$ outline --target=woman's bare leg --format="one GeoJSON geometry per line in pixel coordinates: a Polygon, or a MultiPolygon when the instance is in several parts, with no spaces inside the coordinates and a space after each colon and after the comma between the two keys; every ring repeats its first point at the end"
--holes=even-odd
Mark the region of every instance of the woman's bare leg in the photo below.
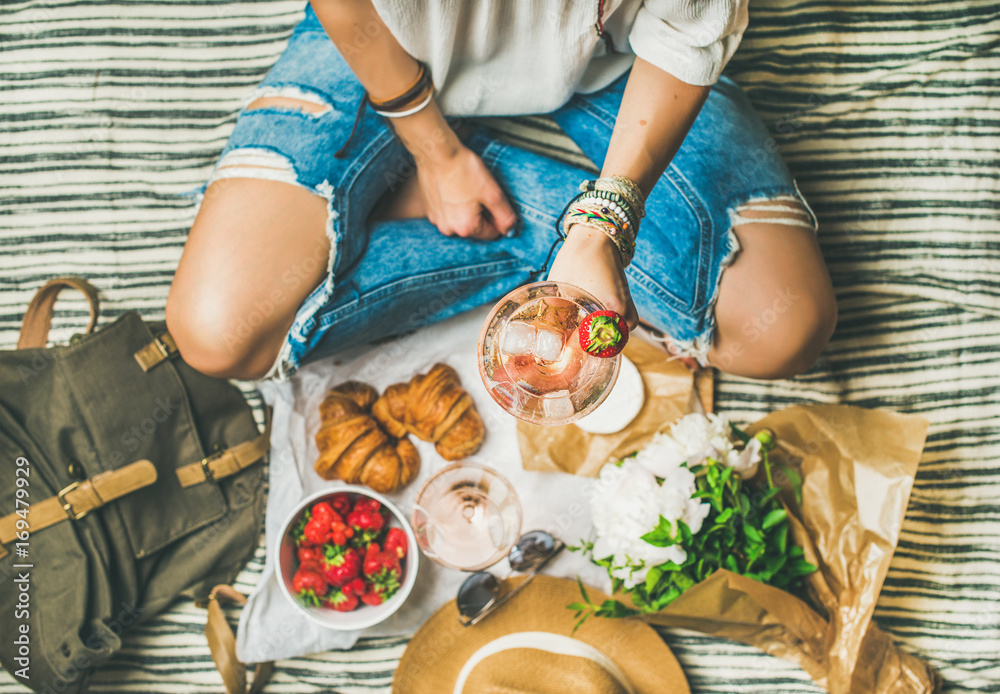
{"type": "Polygon", "coordinates": [[[299,306],[326,275],[330,246],[326,233],[326,201],[302,188],[286,183],[248,178],[228,178],[211,183],[189,236],[167,300],[166,317],[168,327],[185,361],[203,373],[219,377],[254,379],[263,376],[274,362],[299,306]]]}
{"type": "Polygon", "coordinates": [[[733,227],[742,248],[733,265],[723,272],[715,309],[716,331],[709,362],[723,371],[746,377],[765,379],[787,378],[807,370],[814,362],[831,337],[837,320],[837,306],[830,278],[813,231],[802,226],[810,217],[798,204],[786,211],[775,211],[773,205],[762,203],[745,207],[739,212],[745,223],[733,227]]]}

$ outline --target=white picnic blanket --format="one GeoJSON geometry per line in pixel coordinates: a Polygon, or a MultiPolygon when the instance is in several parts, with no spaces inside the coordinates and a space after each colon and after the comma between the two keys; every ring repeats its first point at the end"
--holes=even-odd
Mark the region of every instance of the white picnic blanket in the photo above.
{"type": "MultiPolygon", "coordinates": [[[[421,622],[454,596],[467,574],[442,567],[421,555],[416,583],[405,605],[387,621],[361,632],[333,631],[310,622],[293,607],[279,585],[273,561],[284,520],[305,495],[341,484],[320,479],[312,467],[319,454],[313,439],[320,425],[319,405],[329,388],[350,379],[368,382],[380,391],[392,383],[406,381],[440,361],[453,365],[483,417],[488,432],[483,447],[473,458],[498,470],[514,485],[523,509],[522,531],[544,529],[572,545],[590,534],[590,509],[584,494],[591,480],[562,473],[528,472],[522,469],[514,419],[493,402],[482,385],[476,366],[477,338],[489,307],[478,310],[394,340],[307,365],[286,382],[263,382],[260,387],[265,401],[273,407],[270,467],[270,485],[265,524],[267,563],[241,617],[237,637],[237,655],[246,663],[288,658],[326,650],[350,648],[361,635],[388,636],[411,635],[421,622]]],[[[604,570],[590,564],[578,553],[565,551],[544,569],[547,574],[570,578],[581,576],[585,582],[606,591],[611,587],[604,570]]],[[[425,480],[447,464],[428,443],[415,441],[423,460],[417,480],[389,497],[409,517],[416,494],[425,480]]],[[[505,559],[491,570],[502,576],[510,571],[505,559]]]]}

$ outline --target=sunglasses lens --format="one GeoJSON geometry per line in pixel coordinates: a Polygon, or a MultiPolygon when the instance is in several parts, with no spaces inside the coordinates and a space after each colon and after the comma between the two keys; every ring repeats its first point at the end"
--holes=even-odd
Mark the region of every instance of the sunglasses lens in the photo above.
{"type": "Polygon", "coordinates": [[[556,547],[556,541],[550,534],[544,531],[532,531],[523,535],[511,550],[509,556],[511,566],[515,571],[524,572],[531,571],[554,554],[556,547]]]}
{"type": "Polygon", "coordinates": [[[459,590],[457,600],[458,611],[464,618],[473,618],[485,609],[488,604],[499,594],[500,588],[498,580],[492,574],[484,572],[477,572],[468,577],[459,590]]]}

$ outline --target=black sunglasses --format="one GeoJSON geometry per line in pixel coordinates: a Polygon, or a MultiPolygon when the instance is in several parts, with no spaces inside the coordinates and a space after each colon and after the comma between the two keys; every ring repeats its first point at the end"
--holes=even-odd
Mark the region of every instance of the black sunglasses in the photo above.
{"type": "Polygon", "coordinates": [[[495,575],[484,571],[473,572],[463,583],[458,592],[457,606],[463,626],[471,626],[478,623],[529,584],[540,570],[565,547],[564,543],[545,531],[535,530],[522,535],[510,551],[508,557],[511,569],[528,575],[519,585],[502,595],[500,582],[495,575]]]}

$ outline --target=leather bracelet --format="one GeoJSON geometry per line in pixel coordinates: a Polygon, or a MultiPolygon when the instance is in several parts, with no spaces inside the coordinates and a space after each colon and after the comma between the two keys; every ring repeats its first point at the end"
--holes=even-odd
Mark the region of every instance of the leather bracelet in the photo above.
{"type": "Polygon", "coordinates": [[[428,94],[433,92],[433,85],[428,71],[423,63],[418,63],[419,69],[417,77],[413,84],[399,96],[384,100],[374,100],[367,96],[368,101],[376,112],[395,112],[405,110],[412,107],[413,103],[423,100],[428,94]]]}
{"type": "Polygon", "coordinates": [[[400,118],[416,114],[430,104],[431,101],[434,95],[432,90],[426,96],[423,101],[414,107],[404,111],[399,111],[393,112],[374,109],[377,114],[387,118],[400,118]]]}

